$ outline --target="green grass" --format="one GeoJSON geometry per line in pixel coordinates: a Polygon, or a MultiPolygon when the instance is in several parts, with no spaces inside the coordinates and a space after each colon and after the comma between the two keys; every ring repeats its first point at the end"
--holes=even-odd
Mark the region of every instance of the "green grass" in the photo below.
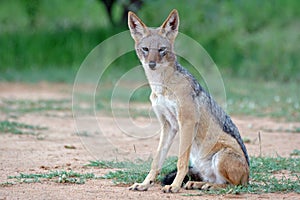
{"type": "MultiPolygon", "coordinates": [[[[133,166],[133,163],[130,161],[123,161],[119,162],[111,161],[102,161],[96,160],[98,161],[90,161],[90,163],[85,166],[91,167],[95,167],[107,169],[118,168],[129,168],[133,166]]],[[[140,160],[136,160],[137,163],[141,163],[144,161],[140,160]]]]}
{"type": "Polygon", "coordinates": [[[6,121],[0,121],[0,133],[9,133],[21,135],[22,134],[31,134],[35,135],[36,134],[40,131],[48,129],[46,127],[36,126],[26,124],[17,122],[10,121],[4,120],[6,121]]]}
{"type": "MultiPolygon", "coordinates": [[[[225,189],[210,191],[199,191],[200,193],[211,194],[229,194],[227,193],[235,194],[246,193],[259,194],[264,193],[285,192],[283,193],[293,192],[300,193],[300,158],[285,158],[279,157],[275,158],[267,157],[252,157],[250,160],[250,183],[246,186],[229,186],[225,189]]],[[[88,166],[103,168],[112,168],[117,169],[106,174],[101,178],[112,179],[115,184],[129,185],[138,182],[142,182],[149,171],[151,160],[144,162],[139,161],[133,162],[122,162],[100,161],[91,161],[88,166]]],[[[164,176],[176,168],[176,158],[172,157],[173,158],[168,158],[164,165],[161,173],[157,180],[158,184],[164,176]]]]}
{"type": "MultiPolygon", "coordinates": [[[[113,179],[114,184],[130,184],[136,182],[142,182],[145,178],[150,169],[151,160],[150,159],[146,161],[141,160],[137,160],[134,162],[127,161],[123,162],[101,161],[90,161],[89,167],[90,166],[102,168],[120,168],[124,170],[122,170],[112,171],[101,177],[104,179],[113,179]]],[[[159,176],[158,175],[158,180],[161,181],[162,179],[167,173],[176,169],[176,163],[177,159],[175,157],[171,157],[167,159],[159,176]]]]}
{"type": "MultiPolygon", "coordinates": [[[[286,158],[278,157],[274,158],[268,157],[252,157],[250,160],[250,181],[248,185],[244,186],[229,186],[225,189],[208,191],[201,191],[195,195],[210,194],[235,194],[248,193],[252,194],[273,193],[280,192],[287,193],[291,192],[300,193],[300,187],[299,183],[300,179],[300,157],[290,158],[286,158]]],[[[127,161],[118,162],[114,161],[91,161],[85,166],[98,168],[113,169],[103,176],[98,177],[92,173],[79,173],[72,171],[51,171],[47,173],[34,173],[30,174],[22,173],[16,176],[9,176],[8,179],[11,180],[0,184],[1,188],[19,183],[40,183],[48,181],[51,181],[59,183],[84,184],[88,180],[101,178],[102,179],[112,179],[113,182],[118,185],[129,185],[136,182],[142,182],[149,171],[151,160],[144,161],[140,160],[136,160],[135,162],[127,161]]],[[[176,163],[177,159],[173,157],[168,158],[164,164],[161,172],[157,179],[157,183],[159,183],[165,175],[172,171],[176,168],[176,163]]],[[[185,196],[190,196],[190,194],[182,194],[185,196]]],[[[294,152],[298,152],[300,150],[295,150],[294,152]]]]}
{"type": "Polygon", "coordinates": [[[2,26],[1,32],[12,32],[20,30],[29,29],[33,30],[40,29],[46,29],[50,31],[55,29],[59,29],[73,26],[76,24],[81,26],[86,29],[94,27],[99,27],[107,25],[108,21],[105,14],[103,5],[94,0],[89,1],[73,0],[71,5],[68,0],[53,0],[50,2],[42,0],[16,0],[14,1],[0,1],[0,22],[2,26]],[[13,11],[15,16],[12,18],[9,17],[13,11]],[[36,23],[31,24],[32,20],[36,23]],[[86,16],[88,11],[88,17],[86,16]]]}
{"type": "MultiPolygon", "coordinates": [[[[46,181],[53,181],[59,183],[68,183],[79,184],[83,184],[87,181],[86,180],[94,179],[98,178],[92,173],[83,173],[85,174],[75,172],[73,171],[51,171],[47,173],[28,174],[22,173],[16,176],[9,176],[8,179],[10,179],[14,180],[19,183],[40,183],[46,181]]],[[[7,184],[2,184],[5,185],[7,184]]]]}
{"type": "Polygon", "coordinates": [[[59,72],[62,68],[70,70],[78,69],[80,65],[90,51],[104,39],[115,33],[109,30],[98,30],[86,32],[83,30],[75,28],[54,32],[45,31],[33,32],[29,31],[20,33],[19,32],[13,33],[0,33],[0,42],[2,45],[0,49],[1,54],[0,58],[2,63],[0,69],[3,74],[7,76],[13,72],[18,73],[17,69],[26,69],[33,72],[37,70],[46,69],[56,68],[59,72]],[[2,48],[3,46],[7,47],[6,49],[2,48]]]}
{"type": "Polygon", "coordinates": [[[111,161],[90,161],[90,163],[86,166],[108,169],[106,168],[125,169],[123,170],[112,171],[101,177],[101,178],[106,179],[113,179],[114,184],[127,184],[135,181],[135,180],[139,181],[143,181],[147,174],[146,173],[149,167],[151,161],[149,160],[145,162],[141,160],[136,160],[136,162],[135,163],[128,161],[119,162],[111,161]]]}
{"type": "MultiPolygon", "coordinates": [[[[145,1],[138,15],[150,26],[159,26],[167,16],[171,9],[175,8],[179,10],[181,20],[180,31],[190,36],[202,44],[220,68],[230,74],[240,77],[258,80],[300,81],[300,59],[298,55],[299,49],[298,41],[300,32],[299,19],[300,13],[298,8],[300,4],[298,0],[274,0],[271,5],[268,0],[224,1],[213,0],[209,1],[202,1],[190,0],[187,7],[185,2],[170,0],[164,2],[156,1],[145,1]],[[262,12],[256,13],[258,7],[262,12]]],[[[126,23],[115,28],[110,25],[103,5],[100,1],[94,0],[88,1],[74,0],[71,5],[67,0],[36,1],[27,4],[20,0],[13,1],[0,1],[0,58],[1,62],[0,69],[0,80],[11,81],[37,81],[41,80],[60,81],[71,81],[83,60],[94,47],[107,38],[127,28],[126,23]],[[32,75],[37,71],[41,71],[41,76],[32,75]],[[44,72],[53,70],[54,76],[44,72]],[[70,71],[64,77],[59,74],[70,71]],[[10,14],[14,13],[13,19],[10,14]],[[27,76],[22,76],[23,72],[27,76]]],[[[114,18],[120,16],[122,1],[114,7],[114,18]]]]}
{"type": "Polygon", "coordinates": [[[0,81],[9,82],[18,82],[33,83],[37,83],[42,81],[55,82],[60,82],[72,84],[74,81],[77,72],[77,68],[73,68],[71,69],[66,67],[54,66],[45,67],[39,66],[41,67],[37,67],[31,66],[33,67],[27,68],[17,69],[13,67],[12,67],[8,69],[2,70],[2,73],[0,77],[0,81]]]}
{"type": "Polygon", "coordinates": [[[295,148],[291,154],[290,152],[290,156],[300,156],[300,150],[296,149],[295,148]]]}
{"type": "Polygon", "coordinates": [[[281,83],[270,81],[271,82],[257,81],[245,80],[233,78],[225,78],[225,85],[227,96],[227,109],[229,113],[237,115],[249,115],[261,117],[271,117],[284,119],[290,121],[297,121],[300,117],[300,94],[296,92],[298,87],[298,83],[294,82],[286,83],[281,83]]]}
{"type": "Polygon", "coordinates": [[[52,99],[46,100],[13,100],[3,99],[2,102],[3,106],[1,106],[0,111],[11,115],[14,114],[21,114],[37,112],[50,111],[71,111],[71,101],[66,99],[56,100],[50,100],[52,99]]]}

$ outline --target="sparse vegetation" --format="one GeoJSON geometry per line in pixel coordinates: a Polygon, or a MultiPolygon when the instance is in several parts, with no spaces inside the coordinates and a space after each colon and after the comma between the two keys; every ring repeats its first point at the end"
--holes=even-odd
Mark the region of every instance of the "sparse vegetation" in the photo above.
{"type": "Polygon", "coordinates": [[[66,99],[58,100],[35,100],[37,101],[31,100],[16,100],[18,99],[12,100],[5,99],[1,101],[2,105],[0,109],[1,112],[12,114],[21,114],[34,112],[51,111],[71,111],[71,101],[66,99]]]}
{"type": "MultiPolygon", "coordinates": [[[[91,162],[87,166],[103,168],[123,169],[124,170],[120,170],[112,171],[101,177],[101,178],[106,179],[113,179],[114,184],[128,184],[136,182],[140,182],[143,181],[147,174],[150,168],[151,161],[150,159],[146,161],[140,160],[136,160],[135,162],[129,161],[120,162],[110,161],[89,161],[91,162]]],[[[158,180],[161,180],[168,172],[173,171],[176,167],[176,163],[177,159],[175,157],[171,157],[166,160],[161,173],[158,177],[158,180]]]]}
{"type": "MultiPolygon", "coordinates": [[[[300,193],[300,187],[299,183],[300,179],[300,157],[290,158],[283,158],[279,157],[275,158],[267,157],[252,157],[250,160],[251,171],[250,176],[250,183],[245,186],[229,186],[225,189],[208,191],[199,191],[199,195],[204,194],[232,194],[251,193],[255,194],[281,192],[293,192],[300,193]]],[[[120,185],[129,185],[135,182],[140,182],[144,180],[150,168],[151,160],[144,161],[140,160],[136,160],[135,162],[129,161],[115,162],[117,161],[91,161],[86,166],[90,167],[105,168],[105,169],[109,168],[113,170],[102,176],[98,177],[92,173],[79,173],[72,171],[51,171],[47,173],[26,174],[22,173],[16,176],[10,176],[7,178],[13,181],[1,183],[1,188],[19,183],[38,183],[47,181],[51,181],[59,183],[84,184],[86,180],[102,178],[103,179],[112,179],[115,184],[120,185]]],[[[159,184],[164,176],[172,171],[176,168],[176,163],[177,159],[175,157],[171,157],[166,160],[160,175],[157,180],[159,184]]],[[[182,194],[185,196],[189,196],[191,194],[182,194]]]]}
{"type": "MultiPolygon", "coordinates": [[[[230,115],[242,115],[260,117],[270,117],[287,121],[292,121],[296,122],[300,117],[300,93],[293,92],[297,90],[298,84],[292,82],[283,84],[276,82],[270,82],[266,83],[258,81],[253,81],[249,85],[249,80],[233,79],[228,80],[228,76],[224,81],[226,92],[226,101],[227,105],[226,110],[230,115]]],[[[149,117],[149,108],[139,108],[139,109],[124,107],[114,107],[115,115],[122,116],[128,116],[128,114],[133,118],[137,116],[149,117]]],[[[112,98],[113,84],[111,87],[107,87],[105,91],[105,96],[102,91],[96,98],[98,103],[101,102],[101,106],[96,106],[98,110],[105,111],[103,110],[110,111],[110,102],[112,98]]],[[[141,91],[137,90],[131,97],[130,102],[149,102],[150,88],[142,88],[141,91]],[[141,95],[142,91],[144,95],[141,95]]],[[[293,129],[285,130],[280,130],[283,131],[298,133],[299,131],[299,127],[294,127],[293,129]]],[[[126,91],[126,86],[119,85],[118,91],[126,91]]],[[[117,96],[117,100],[124,101],[124,100],[121,94],[114,95],[117,96]]],[[[106,112],[107,116],[112,112],[106,112]]]]}
{"type": "MultiPolygon", "coordinates": [[[[253,193],[255,194],[281,192],[293,192],[300,193],[300,187],[299,183],[300,179],[300,158],[283,158],[279,157],[275,158],[267,157],[252,157],[250,160],[251,171],[250,176],[250,183],[246,186],[229,186],[225,189],[212,191],[200,191],[200,193],[211,194],[226,194],[253,193]]],[[[135,182],[139,182],[143,181],[149,170],[151,161],[149,160],[146,162],[128,162],[124,163],[120,162],[92,161],[88,166],[104,168],[116,168],[118,169],[108,173],[100,178],[112,179],[115,184],[129,185],[135,182]]],[[[167,174],[176,168],[176,158],[172,157],[167,160],[164,165],[161,174],[158,178],[158,182],[167,174]]]]}
{"type": "MultiPolygon", "coordinates": [[[[48,181],[53,181],[59,183],[67,183],[80,184],[84,184],[86,180],[92,179],[96,179],[97,177],[92,173],[87,173],[83,174],[72,171],[51,171],[47,173],[28,174],[22,173],[16,176],[10,176],[7,178],[14,180],[18,183],[34,183],[48,181]]],[[[10,184],[14,184],[11,181],[10,184]]],[[[3,184],[5,185],[9,184],[7,183],[8,184],[3,184]]]]}
{"type": "Polygon", "coordinates": [[[33,134],[33,135],[38,133],[38,131],[46,130],[47,128],[45,127],[35,126],[22,123],[12,121],[8,121],[7,120],[3,121],[0,121],[0,133],[4,133],[21,134],[33,134]]]}

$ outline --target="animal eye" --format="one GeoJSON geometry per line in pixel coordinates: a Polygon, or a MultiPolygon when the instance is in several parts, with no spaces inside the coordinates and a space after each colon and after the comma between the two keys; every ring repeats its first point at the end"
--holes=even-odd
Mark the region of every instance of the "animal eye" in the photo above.
{"type": "Polygon", "coordinates": [[[165,56],[166,54],[167,47],[166,49],[166,47],[162,47],[158,49],[158,51],[161,57],[165,56]]]}
{"type": "Polygon", "coordinates": [[[146,47],[142,47],[142,49],[144,52],[148,52],[150,50],[146,47]]]}
{"type": "Polygon", "coordinates": [[[162,48],[158,48],[160,49],[158,50],[160,53],[166,51],[166,47],[160,47],[162,48]]]}

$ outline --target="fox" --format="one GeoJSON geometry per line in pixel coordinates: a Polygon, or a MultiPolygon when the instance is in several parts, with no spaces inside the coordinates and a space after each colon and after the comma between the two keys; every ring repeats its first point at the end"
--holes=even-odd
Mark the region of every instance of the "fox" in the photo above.
{"type": "Polygon", "coordinates": [[[224,188],[230,185],[246,185],[249,180],[249,159],[247,151],[237,127],[223,109],[217,103],[207,91],[203,88],[190,72],[179,64],[174,49],[174,43],[178,33],[179,23],[179,16],[178,12],[175,8],[159,28],[148,28],[137,15],[131,11],[128,12],[128,25],[131,36],[135,43],[135,51],[142,65],[151,89],[150,99],[152,107],[161,126],[161,132],[158,147],[153,158],[150,171],[142,183],[135,183],[128,189],[134,191],[146,191],[154,184],[176,135],[179,134],[179,147],[177,165],[177,172],[166,178],[174,180],[165,180],[166,184],[161,188],[164,193],[178,193],[182,187],[187,190],[192,189],[208,190],[224,188]],[[191,175],[192,179],[183,184],[183,182],[187,175],[191,175]]]}

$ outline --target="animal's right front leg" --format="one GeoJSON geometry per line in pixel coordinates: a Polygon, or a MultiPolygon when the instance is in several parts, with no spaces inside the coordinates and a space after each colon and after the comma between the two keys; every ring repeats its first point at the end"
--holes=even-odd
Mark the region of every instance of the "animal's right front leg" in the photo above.
{"type": "Polygon", "coordinates": [[[142,183],[136,183],[129,187],[129,190],[145,191],[154,184],[155,180],[161,169],[169,149],[173,141],[177,131],[176,129],[172,129],[170,125],[166,120],[164,126],[163,124],[163,129],[160,136],[160,140],[158,148],[156,153],[152,162],[151,169],[149,173],[145,179],[142,183]]]}
{"type": "Polygon", "coordinates": [[[158,173],[160,172],[155,172],[155,170],[151,169],[151,170],[145,179],[142,183],[134,183],[131,187],[130,185],[129,190],[144,191],[148,190],[148,188],[149,188],[153,185],[158,173]]]}

